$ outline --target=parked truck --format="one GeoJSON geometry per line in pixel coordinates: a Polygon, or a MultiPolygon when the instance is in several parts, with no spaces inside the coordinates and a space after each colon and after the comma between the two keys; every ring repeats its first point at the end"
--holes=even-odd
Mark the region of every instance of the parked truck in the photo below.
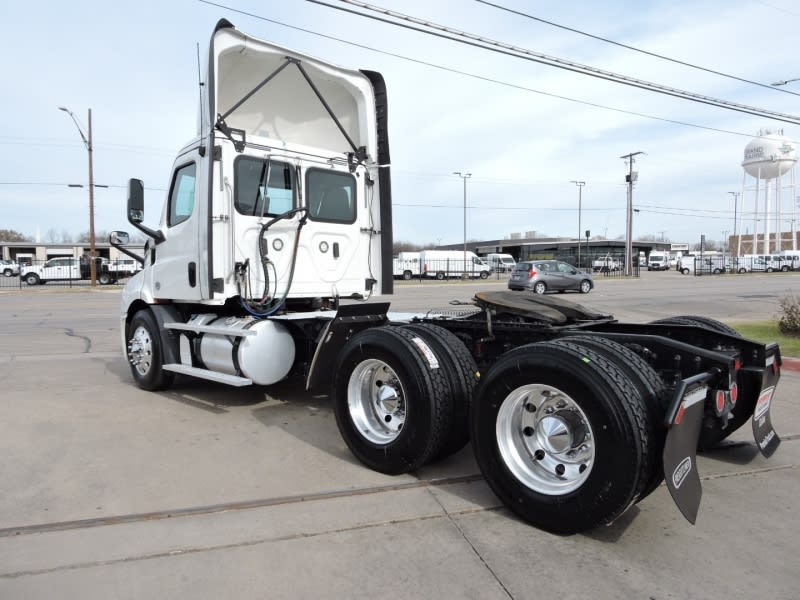
{"type": "MultiPolygon", "coordinates": [[[[50,281],[68,281],[89,280],[91,276],[91,262],[88,255],[84,255],[79,258],[71,257],[58,257],[50,259],[41,264],[21,266],[21,278],[29,285],[42,285],[50,281]]],[[[95,275],[97,282],[103,285],[115,283],[118,277],[117,273],[110,270],[108,265],[101,257],[95,257],[95,275]]]]}
{"type": "Polygon", "coordinates": [[[465,277],[487,279],[491,272],[491,267],[484,259],[479,257],[473,251],[453,250],[424,250],[419,253],[423,276],[440,280],[465,277]]]}
{"type": "Polygon", "coordinates": [[[387,474],[408,473],[456,452],[470,442],[478,464],[492,491],[523,520],[547,530],[569,534],[609,523],[658,488],[663,480],[683,515],[693,523],[701,500],[695,450],[713,446],[750,420],[759,451],[769,457],[781,442],[770,421],[770,409],[782,362],[779,347],[747,340],[722,323],[700,316],[673,317],[643,324],[617,322],[612,316],[554,297],[483,291],[457,310],[400,316],[389,312],[389,303],[363,300],[392,294],[392,222],[386,87],[380,73],[345,69],[243,34],[223,19],[213,31],[201,99],[199,132],[176,157],[159,226],[145,226],[142,181],[129,181],[127,220],[149,238],[143,257],[126,248],[127,232],[112,232],[111,244],[144,264],[121,292],[120,340],[135,383],[145,390],[166,389],[179,374],[238,386],[274,384],[291,376],[301,379],[309,390],[329,393],[338,429],[353,454],[368,467],[387,474]]]}

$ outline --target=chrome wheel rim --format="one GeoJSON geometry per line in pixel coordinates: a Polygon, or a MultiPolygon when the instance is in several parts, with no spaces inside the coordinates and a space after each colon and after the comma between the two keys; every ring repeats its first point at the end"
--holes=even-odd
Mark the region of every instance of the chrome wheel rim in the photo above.
{"type": "Polygon", "coordinates": [[[379,445],[385,445],[391,443],[400,435],[406,419],[406,404],[404,390],[397,374],[387,363],[377,359],[368,359],[358,364],[349,378],[347,393],[349,414],[355,428],[369,442],[379,445]]]}
{"type": "Polygon", "coordinates": [[[150,369],[152,364],[152,341],[150,333],[145,327],[140,325],[135,330],[128,344],[128,357],[130,362],[141,376],[146,376],[150,369]]]}
{"type": "Polygon", "coordinates": [[[515,389],[504,399],[499,411],[496,423],[496,438],[502,460],[519,482],[536,492],[548,495],[563,495],[580,488],[589,477],[595,461],[595,450],[594,436],[588,418],[579,405],[569,396],[556,388],[540,384],[530,384],[515,389]]]}

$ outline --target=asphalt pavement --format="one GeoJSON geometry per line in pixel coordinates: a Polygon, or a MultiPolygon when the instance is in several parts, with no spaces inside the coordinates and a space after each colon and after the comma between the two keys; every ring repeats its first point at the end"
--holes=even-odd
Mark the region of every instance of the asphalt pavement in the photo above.
{"type": "MultiPolygon", "coordinates": [[[[731,444],[698,457],[704,495],[696,526],[684,521],[663,485],[612,525],[580,535],[556,536],[525,525],[504,508],[484,483],[469,449],[411,475],[392,477],[369,471],[354,459],[339,436],[327,396],[307,394],[297,382],[239,389],[185,378],[167,392],[149,393],[136,388],[120,349],[117,314],[120,293],[108,290],[67,292],[0,293],[0,382],[3,416],[0,420],[0,598],[481,598],[727,598],[797,598],[800,587],[798,497],[800,490],[800,374],[785,369],[773,403],[773,421],[784,442],[769,461],[759,456],[747,425],[733,435],[731,444]]],[[[635,281],[601,281],[590,295],[568,297],[636,321],[692,312],[727,319],[753,319],[774,310],[779,296],[800,282],[800,273],[783,279],[749,279],[742,290],[719,278],[686,278],[667,272],[635,281]],[[728,307],[714,306],[717,298],[729,299],[728,307]]],[[[503,286],[504,282],[399,285],[394,308],[409,310],[472,294],[472,287],[503,286]]]]}

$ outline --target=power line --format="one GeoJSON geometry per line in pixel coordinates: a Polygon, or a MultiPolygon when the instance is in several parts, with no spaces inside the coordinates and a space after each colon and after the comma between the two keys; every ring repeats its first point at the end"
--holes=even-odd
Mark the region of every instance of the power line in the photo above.
{"type": "Polygon", "coordinates": [[[355,0],[338,0],[341,2],[357,6],[361,8],[427,27],[427,29],[333,5],[319,0],[305,0],[312,3],[355,15],[434,36],[451,41],[518,58],[641,89],[699,103],[793,124],[800,125],[800,117],[727,101],[634,78],[540,53],[427,21],[355,0]],[[447,35],[429,29],[441,31],[452,35],[447,35]]]}
{"type": "Polygon", "coordinates": [[[524,12],[513,9],[485,0],[474,0],[477,2],[513,14],[594,39],[601,41],[636,52],[684,66],[723,77],[754,85],[775,91],[800,96],[800,94],[787,89],[776,87],[747,79],[690,63],[638,48],[577,29],[546,20],[524,12]]]}
{"type": "Polygon", "coordinates": [[[710,131],[749,138],[760,137],[751,134],[691,123],[609,106],[543,91],[512,83],[499,80],[394,53],[297,26],[207,0],[198,0],[198,2],[224,9],[238,14],[337,42],[413,63],[490,83],[541,95],[565,101],[642,118],[710,131]]]}

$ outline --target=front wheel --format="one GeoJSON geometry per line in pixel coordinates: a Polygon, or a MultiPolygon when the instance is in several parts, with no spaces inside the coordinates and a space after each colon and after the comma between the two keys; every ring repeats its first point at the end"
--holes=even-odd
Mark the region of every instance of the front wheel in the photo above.
{"type": "Polygon", "coordinates": [[[738,270],[738,273],[746,273],[746,269],[744,267],[740,267],[738,270]]]}
{"type": "Polygon", "coordinates": [[[543,294],[547,291],[547,287],[545,283],[540,281],[541,282],[536,282],[533,289],[534,293],[539,294],[543,294]]]}
{"type": "Polygon", "coordinates": [[[437,272],[436,275],[436,279],[439,280],[444,280],[445,278],[445,273],[443,272],[437,272]]]}
{"type": "Polygon", "coordinates": [[[402,279],[407,281],[412,279],[412,275],[411,271],[404,271],[402,277],[402,279]]]}
{"type": "Polygon", "coordinates": [[[98,277],[98,282],[102,285],[108,285],[112,283],[112,279],[109,273],[101,273],[98,277]]]}
{"type": "Polygon", "coordinates": [[[483,279],[487,279],[489,276],[489,272],[485,271],[481,271],[480,274],[480,278],[483,279]]]}
{"type": "Polygon", "coordinates": [[[520,347],[501,357],[482,381],[471,417],[472,442],[477,462],[488,484],[509,509],[531,524],[546,530],[564,534],[575,533],[612,522],[638,498],[650,480],[654,454],[660,450],[648,435],[648,415],[639,392],[624,373],[603,356],[587,348],[578,348],[551,342],[543,342],[520,347]]]}
{"type": "Polygon", "coordinates": [[[139,387],[151,391],[165,389],[172,385],[174,378],[174,374],[163,370],[163,361],[164,355],[159,330],[153,313],[145,309],[137,312],[128,327],[128,338],[127,353],[133,377],[139,387]]]}
{"type": "Polygon", "coordinates": [[[781,271],[784,272],[788,272],[790,270],[788,265],[784,265],[781,267],[781,271]]]}
{"type": "Polygon", "coordinates": [[[340,434],[351,451],[362,463],[376,471],[394,475],[418,469],[440,452],[451,429],[452,410],[449,386],[436,354],[426,341],[409,331],[392,327],[375,327],[354,335],[342,349],[335,371],[332,393],[334,411],[340,434]]]}
{"type": "Polygon", "coordinates": [[[580,284],[580,289],[579,287],[580,293],[584,294],[589,293],[592,288],[592,283],[588,280],[583,280],[580,284]]]}
{"type": "Polygon", "coordinates": [[[681,270],[682,274],[687,275],[691,272],[690,271],[688,268],[685,268],[681,270]]]}
{"type": "Polygon", "coordinates": [[[39,276],[34,273],[30,273],[25,276],[25,280],[28,285],[33,286],[40,284],[41,280],[40,280],[39,276]]]}

